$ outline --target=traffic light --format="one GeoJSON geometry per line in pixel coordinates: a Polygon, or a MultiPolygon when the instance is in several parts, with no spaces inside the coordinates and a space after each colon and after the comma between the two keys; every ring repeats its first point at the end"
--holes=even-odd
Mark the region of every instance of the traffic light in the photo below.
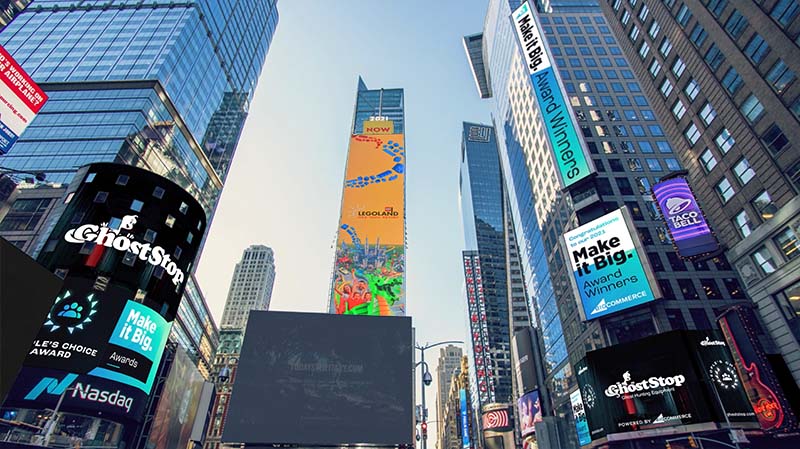
{"type": "Polygon", "coordinates": [[[692,435],[691,435],[687,437],[688,441],[689,444],[691,448],[698,448],[698,444],[697,443],[692,435]]]}
{"type": "Polygon", "coordinates": [[[427,422],[423,422],[421,423],[422,437],[423,439],[427,439],[427,422]]]}

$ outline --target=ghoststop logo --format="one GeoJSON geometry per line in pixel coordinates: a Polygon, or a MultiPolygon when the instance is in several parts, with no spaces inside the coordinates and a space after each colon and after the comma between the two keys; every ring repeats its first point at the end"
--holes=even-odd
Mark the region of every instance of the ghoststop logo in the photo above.
{"type": "Polygon", "coordinates": [[[726,360],[718,360],[713,362],[709,368],[709,376],[718,386],[726,390],[739,388],[740,384],[735,367],[732,363],[726,360]]]}
{"type": "Polygon", "coordinates": [[[680,374],[672,376],[653,376],[645,380],[639,381],[633,381],[630,372],[626,371],[623,375],[623,381],[611,385],[606,388],[604,393],[607,397],[614,398],[618,398],[629,394],[633,397],[648,396],[656,394],[664,394],[673,391],[675,387],[681,387],[686,381],[686,377],[680,374]]]}

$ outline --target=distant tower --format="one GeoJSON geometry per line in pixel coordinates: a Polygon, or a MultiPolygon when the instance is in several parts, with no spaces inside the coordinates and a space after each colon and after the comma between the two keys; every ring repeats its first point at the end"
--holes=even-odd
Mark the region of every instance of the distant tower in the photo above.
{"type": "MultiPolygon", "coordinates": [[[[437,371],[437,412],[436,419],[441,423],[444,421],[448,395],[450,390],[453,379],[458,377],[455,374],[461,366],[461,360],[463,356],[463,352],[460,347],[452,345],[448,345],[440,350],[437,371]]],[[[439,442],[439,449],[445,449],[442,444],[445,427],[440,424],[437,427],[437,442],[439,442]]]]}
{"type": "Polygon", "coordinates": [[[239,329],[243,331],[246,327],[250,310],[267,310],[270,303],[276,271],[273,250],[265,245],[252,245],[244,251],[241,261],[236,265],[225,306],[222,320],[221,329],[239,329]]]}

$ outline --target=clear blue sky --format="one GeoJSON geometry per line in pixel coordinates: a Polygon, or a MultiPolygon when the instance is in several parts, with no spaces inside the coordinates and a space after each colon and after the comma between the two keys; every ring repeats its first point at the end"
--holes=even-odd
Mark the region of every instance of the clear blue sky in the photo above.
{"type": "MultiPolygon", "coordinates": [[[[489,123],[488,103],[478,97],[460,38],[481,31],[487,3],[480,1],[313,1],[279,0],[280,21],[255,94],[235,159],[197,272],[198,280],[219,323],[234,265],[249,244],[266,244],[275,250],[277,273],[271,309],[317,312],[326,311],[346,154],[358,75],[362,76],[370,88],[405,88],[407,161],[407,303],[419,343],[466,339],[466,314],[461,263],[463,232],[458,200],[458,185],[461,121],[489,123]]],[[[435,420],[434,386],[428,388],[430,419],[435,420]]],[[[434,373],[438,351],[426,354],[434,373]]],[[[435,424],[428,429],[435,435],[435,424]]]]}

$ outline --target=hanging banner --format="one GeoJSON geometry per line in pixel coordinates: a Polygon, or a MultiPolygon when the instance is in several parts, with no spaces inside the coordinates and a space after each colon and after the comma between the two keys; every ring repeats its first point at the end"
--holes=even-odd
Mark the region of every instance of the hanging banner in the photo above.
{"type": "Polygon", "coordinates": [[[576,428],[579,444],[583,446],[588,444],[592,441],[590,433],[580,389],[578,389],[571,394],[570,397],[576,428]]]}
{"type": "Polygon", "coordinates": [[[0,155],[7,153],[11,147],[40,110],[48,98],[44,92],[32,79],[5,49],[0,45],[0,90],[0,155]]]}
{"type": "Polygon", "coordinates": [[[572,111],[563,94],[564,90],[559,74],[552,65],[547,45],[540,31],[540,27],[529,2],[525,2],[511,14],[515,29],[525,60],[548,137],[562,188],[566,188],[592,175],[595,171],[572,111]]]}

